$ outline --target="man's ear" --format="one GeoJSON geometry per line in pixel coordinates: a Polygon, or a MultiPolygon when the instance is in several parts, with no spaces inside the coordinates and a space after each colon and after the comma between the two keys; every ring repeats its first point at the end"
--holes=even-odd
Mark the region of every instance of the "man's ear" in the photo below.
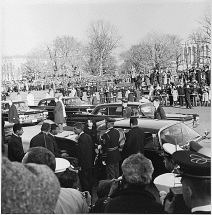
{"type": "Polygon", "coordinates": [[[190,186],[189,185],[186,187],[186,192],[188,197],[190,198],[188,199],[191,199],[193,195],[193,192],[190,186]]]}
{"type": "Polygon", "coordinates": [[[46,161],[46,165],[50,167],[53,171],[55,171],[56,165],[56,161],[54,157],[49,153],[46,153],[45,156],[46,161]]]}

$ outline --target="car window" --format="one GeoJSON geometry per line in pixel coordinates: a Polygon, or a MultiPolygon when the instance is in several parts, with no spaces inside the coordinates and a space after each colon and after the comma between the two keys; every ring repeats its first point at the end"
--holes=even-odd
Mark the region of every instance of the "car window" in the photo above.
{"type": "Polygon", "coordinates": [[[155,109],[152,103],[148,103],[146,104],[142,104],[140,107],[140,112],[144,114],[145,116],[149,117],[153,117],[154,115],[154,111],[155,109]]]}
{"type": "Polygon", "coordinates": [[[110,107],[108,108],[109,110],[109,115],[116,115],[121,116],[122,114],[122,107],[110,107]]]}
{"type": "Polygon", "coordinates": [[[100,115],[108,115],[108,108],[106,107],[101,107],[103,108],[99,108],[99,109],[95,111],[95,114],[100,115]]]}
{"type": "Polygon", "coordinates": [[[40,106],[47,106],[47,101],[45,100],[43,101],[41,101],[39,105],[40,106]]]}
{"type": "Polygon", "coordinates": [[[21,103],[14,103],[14,104],[16,107],[18,111],[22,111],[25,110],[25,112],[28,108],[27,104],[23,102],[21,103]]]}
{"type": "Polygon", "coordinates": [[[55,106],[56,104],[55,100],[53,98],[52,100],[48,100],[47,102],[47,106],[55,106]]]}

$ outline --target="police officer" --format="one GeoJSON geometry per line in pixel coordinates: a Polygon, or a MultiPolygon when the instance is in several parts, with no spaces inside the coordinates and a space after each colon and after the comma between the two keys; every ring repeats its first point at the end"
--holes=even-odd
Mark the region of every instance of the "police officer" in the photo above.
{"type": "Polygon", "coordinates": [[[101,147],[98,148],[102,148],[102,157],[103,163],[107,164],[106,165],[106,169],[107,177],[109,179],[117,179],[119,176],[119,161],[121,160],[121,156],[119,150],[119,141],[120,135],[118,130],[114,128],[113,127],[115,120],[116,119],[111,118],[107,118],[105,119],[107,128],[107,130],[103,135],[101,138],[101,147]]]}
{"type": "MultiPolygon", "coordinates": [[[[183,198],[187,207],[191,210],[191,213],[198,214],[211,214],[211,174],[210,170],[211,164],[211,158],[200,153],[189,150],[190,151],[178,151],[173,154],[172,158],[179,166],[179,172],[181,177],[182,188],[182,192],[183,198]]],[[[175,205],[176,207],[176,202],[177,196],[174,196],[170,203],[169,199],[165,201],[165,209],[168,213],[172,213],[175,205]]]]}

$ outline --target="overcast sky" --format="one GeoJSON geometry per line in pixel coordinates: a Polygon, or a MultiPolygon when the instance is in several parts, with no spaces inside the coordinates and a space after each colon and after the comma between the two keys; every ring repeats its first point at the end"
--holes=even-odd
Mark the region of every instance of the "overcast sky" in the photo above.
{"type": "Polygon", "coordinates": [[[2,9],[2,55],[6,56],[17,55],[24,55],[40,44],[51,41],[58,36],[68,35],[72,36],[85,44],[87,36],[86,31],[92,21],[103,20],[108,21],[118,29],[118,33],[122,38],[120,51],[127,50],[130,46],[139,42],[147,34],[153,32],[176,34],[186,39],[193,29],[199,27],[199,22],[209,8],[211,8],[211,0],[119,0],[3,0],[2,9]]]}

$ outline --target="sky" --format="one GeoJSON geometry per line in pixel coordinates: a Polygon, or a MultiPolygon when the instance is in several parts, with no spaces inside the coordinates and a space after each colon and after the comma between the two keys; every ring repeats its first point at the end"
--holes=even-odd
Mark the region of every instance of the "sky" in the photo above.
{"type": "Polygon", "coordinates": [[[2,56],[27,55],[32,50],[42,44],[51,42],[58,36],[68,35],[73,37],[84,44],[86,44],[87,40],[88,29],[91,23],[99,20],[103,20],[116,27],[121,38],[119,52],[126,51],[130,46],[138,43],[149,33],[153,32],[174,34],[178,35],[184,39],[188,38],[188,36],[192,31],[200,26],[199,22],[204,15],[211,7],[211,0],[2,0],[1,24],[2,28],[1,36],[2,40],[2,56]]]}

